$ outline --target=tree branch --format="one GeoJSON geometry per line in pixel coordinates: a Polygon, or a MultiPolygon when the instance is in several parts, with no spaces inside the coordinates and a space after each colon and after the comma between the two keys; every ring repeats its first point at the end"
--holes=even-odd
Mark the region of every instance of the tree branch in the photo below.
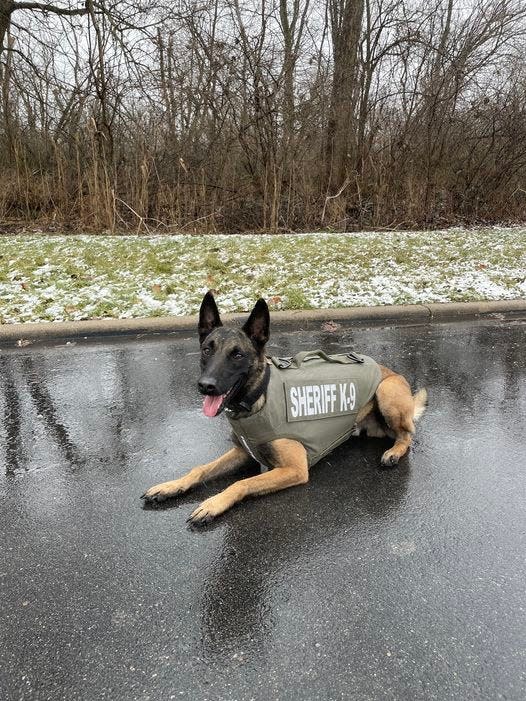
{"type": "Polygon", "coordinates": [[[45,3],[35,2],[14,2],[11,7],[11,11],[20,10],[35,10],[47,13],[51,13],[64,16],[72,16],[85,15],[88,11],[87,6],[80,8],[72,9],[68,9],[45,3]]]}

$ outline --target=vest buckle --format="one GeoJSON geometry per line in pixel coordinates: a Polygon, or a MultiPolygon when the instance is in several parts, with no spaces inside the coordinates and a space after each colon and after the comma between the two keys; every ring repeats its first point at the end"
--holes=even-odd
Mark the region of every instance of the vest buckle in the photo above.
{"type": "Polygon", "coordinates": [[[363,364],[364,363],[364,359],[360,357],[353,352],[351,351],[346,354],[346,358],[347,357],[351,360],[357,363],[363,364]]]}

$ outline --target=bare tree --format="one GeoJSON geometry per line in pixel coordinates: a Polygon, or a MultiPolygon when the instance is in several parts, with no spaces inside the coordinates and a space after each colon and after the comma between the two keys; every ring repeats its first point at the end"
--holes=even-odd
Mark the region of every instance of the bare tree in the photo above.
{"type": "Polygon", "coordinates": [[[59,6],[53,3],[9,0],[0,0],[0,57],[4,50],[13,50],[12,47],[6,46],[5,39],[9,31],[13,15],[22,11],[29,11],[35,13],[41,13],[45,16],[50,15],[55,15],[63,17],[70,17],[88,14],[88,3],[80,3],[76,6],[59,6]]]}
{"type": "Polygon", "coordinates": [[[53,3],[0,0],[0,215],[2,219],[93,230],[180,231],[301,230],[323,227],[432,226],[456,222],[524,217],[526,165],[526,60],[526,7],[521,0],[331,0],[316,4],[308,0],[205,0],[151,1],[57,0],[53,3]]]}

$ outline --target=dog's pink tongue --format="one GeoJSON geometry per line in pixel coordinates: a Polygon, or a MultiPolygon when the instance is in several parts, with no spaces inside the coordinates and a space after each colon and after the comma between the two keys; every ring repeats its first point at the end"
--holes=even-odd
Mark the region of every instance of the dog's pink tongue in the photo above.
{"type": "Polygon", "coordinates": [[[212,417],[216,416],[219,410],[224,399],[224,395],[215,396],[207,395],[203,401],[203,410],[204,414],[208,417],[212,417]]]}

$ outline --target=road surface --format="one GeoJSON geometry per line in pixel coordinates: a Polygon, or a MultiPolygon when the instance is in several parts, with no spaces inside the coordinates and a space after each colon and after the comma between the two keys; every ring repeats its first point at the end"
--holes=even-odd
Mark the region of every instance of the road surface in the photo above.
{"type": "Polygon", "coordinates": [[[525,508],[526,324],[522,321],[498,321],[278,334],[269,350],[284,355],[316,346],[332,352],[350,348],[364,352],[405,374],[414,387],[427,386],[431,403],[419,426],[414,448],[395,470],[378,469],[385,441],[354,439],[313,468],[310,484],[238,505],[205,530],[190,531],[184,521],[199,502],[231,481],[216,482],[159,509],[143,508],[139,496],[149,485],[181,475],[188,468],[229,448],[226,419],[207,419],[201,412],[197,388],[197,340],[168,337],[33,346],[1,352],[0,503],[0,696],[5,699],[124,700],[372,699],[429,700],[503,699],[521,701],[526,698],[525,659],[525,508]]]}

